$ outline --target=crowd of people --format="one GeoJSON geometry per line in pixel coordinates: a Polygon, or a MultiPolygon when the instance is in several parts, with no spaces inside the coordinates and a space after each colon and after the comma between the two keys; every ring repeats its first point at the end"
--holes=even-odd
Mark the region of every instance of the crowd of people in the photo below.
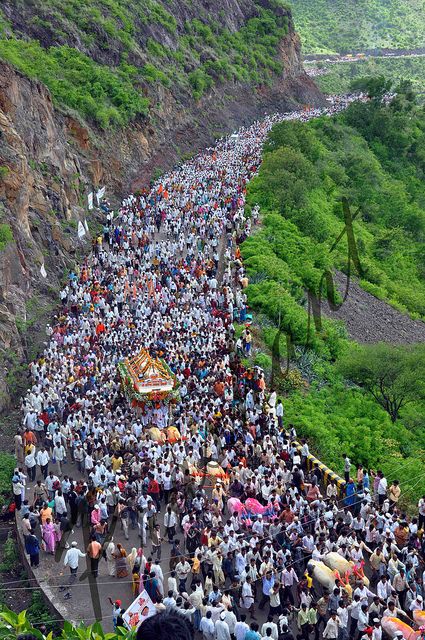
{"type": "MultiPolygon", "coordinates": [[[[158,610],[179,611],[206,640],[290,640],[296,634],[301,638],[382,639],[381,619],[399,616],[414,626],[415,611],[421,611],[424,582],[421,534],[425,520],[425,500],[420,501],[418,518],[409,519],[398,506],[401,489],[396,481],[389,486],[381,471],[373,476],[344,456],[346,486],[342,496],[335,481],[325,486],[320,467],[309,468],[308,443],[295,446],[296,428],[285,423],[284,404],[268,385],[261,367],[245,367],[241,359],[251,354],[253,338],[247,319],[247,280],[239,246],[259,221],[257,207],[246,217],[244,210],[246,186],[260,165],[262,145],[273,123],[285,118],[307,119],[326,113],[330,115],[345,107],[347,100],[335,99],[328,108],[270,117],[236,133],[165,176],[147,190],[127,198],[115,214],[106,206],[103,233],[93,242],[93,253],[70,274],[61,294],[61,307],[53,325],[47,327],[48,343],[43,355],[30,365],[32,385],[22,402],[23,424],[14,437],[17,466],[12,481],[15,504],[20,513],[26,550],[35,568],[46,555],[64,551],[63,561],[74,577],[85,555],[94,578],[103,566],[111,577],[131,579],[133,595],[146,591],[158,610]],[[134,410],[123,393],[116,365],[143,349],[165,360],[178,381],[180,398],[174,404],[151,403],[134,410]],[[152,426],[163,430],[172,424],[182,438],[165,444],[152,435],[152,426]],[[88,546],[82,550],[72,536],[80,525],[91,530],[88,546]],[[130,531],[138,531],[140,545],[127,552],[125,548],[130,531]],[[329,577],[333,562],[349,569],[329,577]]],[[[114,623],[122,624],[122,599],[113,602],[114,623]]],[[[72,598],[72,589],[64,586],[64,597],[72,598]]]]}

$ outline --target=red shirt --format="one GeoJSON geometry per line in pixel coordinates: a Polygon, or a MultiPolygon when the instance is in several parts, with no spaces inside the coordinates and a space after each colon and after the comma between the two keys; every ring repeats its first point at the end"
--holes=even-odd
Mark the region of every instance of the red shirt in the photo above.
{"type": "Polygon", "coordinates": [[[148,492],[151,493],[155,493],[153,494],[159,493],[160,489],[158,482],[154,479],[151,479],[148,486],[148,492]]]}

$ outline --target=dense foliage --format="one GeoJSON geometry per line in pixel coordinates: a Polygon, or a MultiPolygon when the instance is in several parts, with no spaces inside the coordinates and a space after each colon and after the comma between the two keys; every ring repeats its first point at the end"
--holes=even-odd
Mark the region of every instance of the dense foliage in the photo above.
{"type": "Polygon", "coordinates": [[[95,63],[92,59],[76,50],[66,46],[43,49],[36,40],[27,42],[15,39],[0,40],[0,57],[11,63],[28,77],[40,79],[49,88],[56,103],[67,107],[105,128],[113,124],[122,125],[137,115],[147,113],[148,100],[140,95],[133,85],[131,77],[136,75],[136,69],[131,69],[128,64],[125,70],[109,68],[95,63]]]}
{"type": "MultiPolygon", "coordinates": [[[[342,62],[331,64],[324,62],[313,65],[324,70],[325,73],[314,78],[315,82],[325,94],[340,94],[347,93],[353,80],[363,77],[381,75],[399,82],[407,78],[411,81],[416,92],[425,92],[425,57],[408,57],[402,58],[392,57],[390,58],[375,58],[365,59],[354,62],[342,62]]],[[[307,62],[306,69],[310,68],[307,62]]]]}
{"type": "Polygon", "coordinates": [[[12,230],[9,224],[5,223],[0,223],[0,251],[4,249],[7,245],[13,242],[13,235],[12,230]]]}
{"type": "MultiPolygon", "coordinates": [[[[264,309],[270,302],[270,287],[283,285],[297,304],[303,303],[306,289],[316,295],[325,294],[323,273],[331,266],[346,270],[348,253],[346,234],[334,247],[334,242],[345,227],[342,198],[346,197],[354,215],[353,232],[360,263],[357,274],[368,291],[417,316],[425,317],[424,247],[425,227],[425,203],[423,142],[425,138],[425,114],[409,102],[410,94],[406,93],[386,107],[378,99],[368,104],[355,104],[341,117],[334,119],[322,118],[309,123],[285,122],[275,126],[266,144],[264,160],[259,174],[249,186],[249,203],[259,203],[265,215],[263,229],[244,244],[243,252],[250,270],[256,274],[251,293],[254,306],[264,309]]],[[[355,255],[351,255],[353,268],[355,255]]],[[[294,331],[298,324],[294,318],[294,331]]]]}
{"type": "Polygon", "coordinates": [[[10,495],[11,491],[11,478],[13,475],[13,471],[16,465],[16,460],[10,453],[0,452],[0,508],[4,504],[10,495]]]}
{"type": "Polygon", "coordinates": [[[392,48],[415,48],[424,46],[425,15],[423,11],[423,4],[421,0],[291,0],[296,28],[300,33],[305,53],[312,53],[346,52],[385,47],[392,48]]]}
{"type": "MultiPolygon", "coordinates": [[[[353,463],[362,463],[366,469],[382,469],[389,480],[400,479],[404,505],[414,503],[425,491],[424,465],[425,459],[425,438],[422,423],[415,425],[411,416],[406,415],[405,419],[392,423],[387,413],[367,394],[354,387],[347,389],[343,381],[335,376],[323,386],[313,384],[308,393],[297,391],[288,396],[284,401],[287,423],[296,425],[297,432],[308,439],[312,451],[334,470],[343,476],[343,465],[342,452],[347,452],[353,463]]],[[[417,417],[423,412],[424,405],[416,407],[417,417]]]]}
{"type": "Polygon", "coordinates": [[[71,0],[64,4],[62,0],[35,0],[28,15],[26,5],[15,2],[9,23],[0,10],[0,58],[11,63],[27,76],[41,80],[50,89],[55,103],[104,128],[115,125],[123,125],[135,117],[147,113],[149,101],[146,96],[150,84],[159,83],[187,93],[198,99],[216,83],[235,80],[256,85],[270,82],[273,76],[282,72],[282,65],[277,61],[278,43],[288,31],[288,15],[281,0],[270,0],[268,8],[256,4],[256,14],[234,31],[226,27],[225,15],[217,20],[207,14],[178,23],[159,1],[149,0],[134,4],[126,0],[89,0],[82,4],[77,0],[71,0]]]}
{"type": "MultiPolygon", "coordinates": [[[[12,611],[5,606],[1,606],[0,613],[0,637],[4,640],[14,640],[22,634],[31,634],[40,640],[44,640],[45,637],[36,624],[46,624],[47,619],[30,622],[31,612],[23,611],[18,614],[12,611]]],[[[82,625],[75,626],[66,620],[63,624],[63,628],[59,633],[55,633],[54,637],[69,640],[122,640],[120,639],[132,640],[136,636],[135,631],[131,632],[124,628],[118,627],[115,633],[105,633],[102,628],[102,625],[98,622],[88,626],[82,625]]],[[[47,640],[51,640],[53,636],[52,630],[47,636],[47,640]]]]}
{"type": "Polygon", "coordinates": [[[399,349],[386,346],[363,348],[352,346],[341,324],[323,318],[318,310],[318,298],[328,297],[334,302],[340,301],[339,294],[332,288],[330,274],[334,268],[347,269],[349,257],[351,273],[358,276],[363,287],[413,315],[425,317],[425,296],[423,252],[425,228],[423,138],[425,130],[425,112],[416,105],[409,86],[401,87],[398,96],[389,104],[382,103],[382,96],[391,84],[379,78],[362,87],[371,95],[370,103],[354,105],[336,119],[322,118],[308,123],[284,122],[274,127],[268,138],[259,175],[251,182],[248,192],[248,205],[261,204],[262,227],[242,244],[242,252],[250,279],[247,290],[249,303],[259,316],[263,343],[275,353],[277,326],[283,332],[278,342],[281,359],[289,355],[292,371],[299,371],[306,383],[300,385],[292,374],[291,383],[279,386],[285,393],[286,420],[312,441],[315,450],[336,472],[342,468],[341,450],[346,449],[355,461],[370,467],[382,467],[387,474],[401,479],[406,498],[415,498],[425,490],[425,480],[419,472],[425,461],[423,388],[413,373],[425,369],[425,349],[399,349]],[[376,390],[375,381],[384,380],[382,394],[376,390]],[[351,229],[345,222],[354,218],[351,229]],[[293,347],[288,350],[287,335],[293,347]]]}
{"type": "Polygon", "coordinates": [[[390,347],[382,342],[376,345],[357,346],[346,353],[339,363],[339,368],[344,377],[354,382],[367,391],[388,414],[393,422],[397,420],[401,411],[407,404],[425,401],[425,345],[390,347]]]}

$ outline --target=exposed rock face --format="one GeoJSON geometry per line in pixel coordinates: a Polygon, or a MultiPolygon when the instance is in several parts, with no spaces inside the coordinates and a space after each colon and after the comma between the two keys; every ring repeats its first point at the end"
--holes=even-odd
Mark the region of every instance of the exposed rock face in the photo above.
{"type": "MultiPolygon", "coordinates": [[[[54,108],[48,90],[38,82],[27,79],[7,64],[0,62],[0,167],[7,167],[0,175],[0,223],[10,224],[14,239],[0,252],[0,411],[10,405],[16,388],[15,371],[21,362],[34,355],[44,339],[43,318],[52,313],[64,269],[71,265],[76,252],[88,251],[89,237],[78,241],[77,220],[93,217],[86,209],[87,194],[99,185],[107,185],[107,196],[119,198],[130,190],[147,183],[155,168],[167,169],[186,153],[192,153],[212,142],[214,138],[269,112],[289,109],[301,104],[320,104],[324,99],[302,69],[299,40],[290,23],[289,33],[279,46],[279,55],[284,65],[284,73],[272,87],[257,88],[233,83],[216,86],[197,103],[173,94],[172,90],[159,86],[151,90],[150,101],[153,106],[148,119],[132,123],[128,128],[101,135],[54,108]],[[48,278],[41,277],[40,266],[44,262],[48,278]]],[[[250,0],[202,0],[203,8],[225,16],[229,28],[238,28],[249,14],[250,0]]]]}

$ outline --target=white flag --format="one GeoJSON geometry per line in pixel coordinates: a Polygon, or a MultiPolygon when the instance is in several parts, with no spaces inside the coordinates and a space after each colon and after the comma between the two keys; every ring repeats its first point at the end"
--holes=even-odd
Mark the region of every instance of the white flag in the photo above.
{"type": "Polygon", "coordinates": [[[105,186],[103,187],[97,191],[96,196],[97,202],[99,207],[100,200],[101,200],[105,193],[106,188],[105,186]]]}
{"type": "Polygon", "coordinates": [[[43,262],[40,269],[40,272],[43,278],[45,278],[47,277],[47,273],[46,271],[44,262],[43,262]]]}
{"type": "Polygon", "coordinates": [[[90,192],[88,195],[88,209],[91,210],[93,209],[93,192],[90,192]]]}
{"type": "Polygon", "coordinates": [[[85,218],[84,222],[84,226],[87,233],[89,233],[89,230],[87,221],[85,218]]]}
{"type": "Polygon", "coordinates": [[[86,231],[81,221],[79,221],[78,224],[78,236],[80,239],[84,237],[86,235],[86,231]]]}

